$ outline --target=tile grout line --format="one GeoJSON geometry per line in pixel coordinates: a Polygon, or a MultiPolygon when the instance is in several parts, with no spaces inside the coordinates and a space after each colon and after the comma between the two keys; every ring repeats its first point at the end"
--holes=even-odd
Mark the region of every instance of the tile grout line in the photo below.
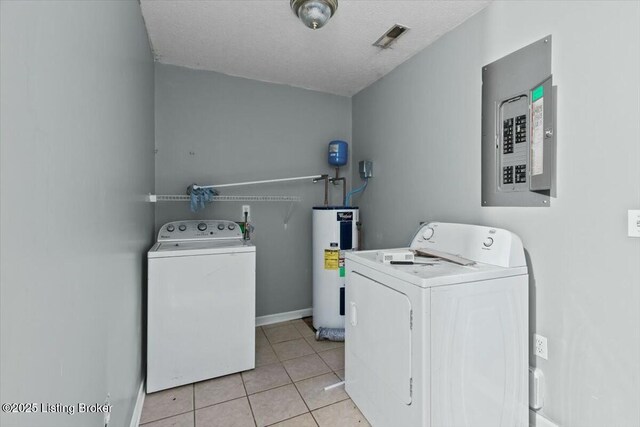
{"type": "Polygon", "coordinates": [[[279,423],[285,422],[304,415],[306,414],[310,414],[313,418],[313,416],[310,411],[299,415],[298,415],[288,418],[287,418],[283,420],[275,422],[277,423],[270,424],[267,426],[265,427],[270,427],[275,425],[279,423]]]}
{"type": "MultiPolygon", "coordinates": [[[[280,360],[276,352],[277,361],[270,364],[262,365],[265,366],[273,365],[279,363],[283,368],[288,377],[291,382],[290,384],[283,385],[253,393],[252,395],[292,385],[298,394],[307,409],[307,413],[311,415],[315,423],[319,426],[319,423],[298,388],[297,382],[301,382],[322,376],[330,373],[337,377],[340,381],[341,379],[334,368],[329,365],[322,357],[319,353],[333,350],[343,347],[339,346],[329,349],[324,349],[321,351],[316,350],[308,341],[306,336],[302,335],[302,332],[297,329],[294,324],[292,325],[301,336],[302,339],[311,347],[314,352],[331,371],[306,378],[294,381],[284,365],[284,362],[310,356],[311,354],[284,360],[280,360]]],[[[319,410],[351,399],[347,394],[347,398],[313,409],[315,410],[319,410]]],[[[297,417],[304,415],[304,414],[299,414],[292,417],[281,420],[271,424],[271,426],[275,424],[290,420],[297,417]]],[[[266,333],[266,330],[262,329],[272,350],[275,354],[273,347],[274,343],[272,343],[266,333]]],[[[300,337],[293,338],[283,341],[277,343],[292,341],[300,339],[300,337]]],[[[254,415],[254,421],[257,427],[257,422],[254,415]]],[[[290,321],[283,324],[284,327],[290,321]]],[[[271,329],[275,329],[279,327],[269,328],[271,329]]],[[[244,377],[242,381],[244,386],[244,377]]],[[[250,396],[247,392],[247,398],[250,396]]],[[[343,367],[339,370],[345,369],[343,367]]]]}
{"type": "Polygon", "coordinates": [[[312,411],[311,413],[310,413],[313,419],[317,426],[319,426],[319,422],[318,421],[312,411]]]}
{"type": "MultiPolygon", "coordinates": [[[[310,412],[312,416],[318,425],[319,425],[319,421],[315,418],[314,412],[341,403],[352,399],[347,394],[347,398],[340,400],[337,401],[330,404],[319,407],[310,412]]],[[[357,408],[356,409],[362,414],[362,413],[352,400],[353,405],[357,408]]],[[[363,416],[365,415],[361,415],[365,418],[366,421],[366,417],[363,416]]]]}
{"type": "Polygon", "coordinates": [[[146,422],[143,424],[139,424],[139,427],[143,427],[151,423],[152,423],[170,418],[186,414],[190,412],[195,412],[195,410],[190,410],[188,411],[182,412],[174,414],[169,416],[163,417],[146,422]]]}
{"type": "MultiPolygon", "coordinates": [[[[315,423],[319,426],[319,422],[315,417],[312,410],[309,407],[305,399],[301,394],[297,384],[291,377],[285,367],[285,371],[291,380],[295,388],[308,410],[308,412],[312,417],[315,423]]],[[[314,350],[316,354],[331,371],[332,372],[328,372],[334,374],[340,381],[340,378],[330,365],[329,366],[325,360],[321,357],[318,351],[317,351],[311,346],[313,350],[314,350]]],[[[316,408],[314,411],[330,406],[334,404],[342,402],[350,399],[350,395],[349,397],[347,393],[347,398],[338,401],[333,403],[316,408]]],[[[305,381],[310,379],[320,377],[329,373],[324,373],[304,379],[297,381],[300,382],[305,381]]],[[[300,357],[306,357],[305,355],[300,357]]],[[[293,360],[292,358],[288,360],[293,360]]],[[[281,422],[287,420],[282,420],[281,422]]],[[[291,419],[296,417],[292,417],[291,419]]]]}
{"type": "MultiPolygon", "coordinates": [[[[287,384],[273,388],[268,390],[264,390],[264,392],[268,391],[272,391],[277,389],[280,388],[288,387],[289,386],[294,385],[294,387],[298,393],[301,399],[307,408],[307,413],[311,413],[310,412],[306,403],[302,397],[299,393],[294,383],[289,383],[291,384],[287,384]]],[[[277,421],[271,424],[267,425],[267,427],[296,417],[299,416],[304,415],[304,412],[303,414],[299,414],[292,417],[277,421]]],[[[253,394],[254,395],[263,392],[258,392],[253,394]]],[[[257,425],[257,420],[256,422],[256,427],[257,425]]]]}
{"type": "MultiPolygon", "coordinates": [[[[303,378],[296,381],[295,381],[291,378],[294,383],[317,377],[326,374],[327,372],[319,374],[313,375],[307,378],[303,378]]],[[[333,370],[316,352],[315,355],[319,357],[322,362],[328,368],[333,372],[333,370]]],[[[313,354],[308,354],[310,355],[301,356],[297,358],[290,359],[286,360],[289,361],[299,359],[310,356],[313,354]]],[[[281,362],[283,365],[284,366],[284,362],[281,362]]],[[[285,370],[286,372],[286,368],[285,366],[285,370]]]]}
{"type": "Polygon", "coordinates": [[[296,337],[291,339],[287,339],[273,344],[267,335],[267,330],[262,327],[260,328],[263,328],[263,332],[265,335],[268,341],[271,345],[278,344],[282,342],[286,342],[296,340],[301,338],[305,338],[302,334],[295,326],[296,325],[288,325],[288,322],[284,322],[281,326],[276,326],[272,328],[269,328],[269,330],[274,329],[276,329],[287,326],[293,326],[293,327],[300,336],[301,337],[296,337]]]}
{"type": "MultiPolygon", "coordinates": [[[[304,398],[301,394],[297,386],[286,369],[283,364],[283,367],[288,376],[291,381],[294,388],[298,394],[298,395],[307,409],[307,413],[311,414],[311,411],[307,403],[304,398]]],[[[300,416],[305,414],[300,414],[296,416],[300,416]]],[[[284,420],[283,420],[279,422],[286,421],[284,420]]],[[[290,417],[293,418],[295,417],[290,417]]]]}
{"type": "Polygon", "coordinates": [[[254,425],[257,427],[257,423],[251,402],[249,398],[249,395],[245,385],[244,376],[240,373],[239,373],[243,388],[245,392],[245,396],[249,404],[252,415],[253,421],[254,421],[254,425]]]}
{"type": "MultiPolygon", "coordinates": [[[[308,412],[311,414],[313,420],[317,426],[320,426],[320,424],[318,420],[314,414],[313,411],[308,412]]],[[[317,356],[331,369],[332,369],[320,355],[318,351],[312,346],[313,350],[315,351],[317,356]]],[[[315,333],[314,335],[313,334],[315,340],[315,333]]]]}
{"type": "MultiPolygon", "coordinates": [[[[336,372],[328,365],[321,359],[330,370],[330,372],[326,372],[314,375],[307,378],[300,379],[296,381],[293,380],[287,370],[282,361],[276,362],[269,364],[261,366],[261,367],[265,366],[269,366],[273,365],[278,364],[282,365],[285,371],[291,380],[291,384],[295,384],[297,382],[305,381],[311,379],[324,375],[331,373],[335,374],[340,380],[340,378],[336,372]]],[[[247,396],[256,394],[265,391],[272,390],[275,388],[283,387],[281,386],[275,386],[275,387],[255,392],[247,395],[247,396]]],[[[300,358],[310,356],[310,355],[298,357],[300,358]]],[[[296,360],[295,359],[289,359],[286,361],[292,360],[296,360]]],[[[213,405],[208,405],[211,406],[213,405]]]]}
{"type": "MultiPolygon", "coordinates": [[[[307,406],[309,408],[309,412],[312,412],[332,405],[350,399],[350,397],[345,390],[345,394],[347,394],[347,398],[339,400],[335,402],[325,405],[319,407],[312,410],[307,406]]],[[[320,376],[330,374],[328,373],[324,373],[326,374],[322,374],[315,377],[314,377],[308,379],[316,378],[320,376]]],[[[339,379],[340,379],[335,372],[329,372],[334,374],[339,379]]],[[[296,387],[298,390],[297,383],[293,383],[296,387]]],[[[298,382],[306,381],[307,380],[302,380],[298,382]]],[[[304,401],[306,405],[306,402],[303,397],[303,401],[304,401]]],[[[298,389],[299,395],[300,393],[298,389]]]]}
{"type": "MultiPolygon", "coordinates": [[[[247,395],[237,397],[227,400],[214,404],[201,407],[196,410],[201,410],[213,407],[213,406],[217,406],[222,404],[232,402],[237,400],[246,399],[249,403],[252,414],[253,416],[253,410],[251,409],[251,405],[247,395]]],[[[255,422],[255,418],[254,416],[254,420],[255,422]]]]}
{"type": "MultiPolygon", "coordinates": [[[[247,391],[244,381],[240,373],[237,374],[241,376],[242,385],[245,392],[245,396],[236,397],[200,407],[195,408],[195,396],[194,399],[194,409],[187,411],[174,414],[169,416],[156,419],[148,422],[144,424],[140,424],[140,427],[144,427],[144,425],[166,419],[185,414],[189,412],[194,412],[194,427],[195,425],[195,411],[205,409],[214,406],[240,399],[245,398],[249,401],[250,406],[254,420],[257,424],[249,396],[253,396],[253,395],[268,391],[275,390],[275,389],[285,387],[289,385],[294,385],[299,395],[300,393],[298,389],[297,383],[305,381],[319,377],[331,373],[335,375],[340,379],[336,371],[332,371],[319,374],[306,378],[297,381],[293,381],[293,380],[285,368],[285,371],[291,382],[292,383],[277,386],[249,394],[247,391]]],[[[350,399],[350,396],[346,399],[340,400],[336,402],[316,408],[315,410],[319,409],[350,399]]],[[[312,412],[309,408],[304,399],[300,394],[300,396],[307,407],[308,412],[312,412]]],[[[283,420],[281,421],[285,421],[292,418],[296,416],[283,420]]],[[[195,385],[194,387],[194,397],[195,395],[195,385]]],[[[280,362],[276,362],[272,364],[278,363],[283,364],[280,362]]],[[[268,364],[263,366],[269,366],[268,364]]]]}
{"type": "MultiPolygon", "coordinates": [[[[248,397],[248,395],[246,394],[245,395],[224,400],[211,404],[196,408],[194,411],[209,408],[213,406],[219,405],[225,403],[232,402],[230,401],[241,399],[244,397],[248,397]]],[[[246,388],[245,391],[246,392],[246,388]]]]}
{"type": "MultiPolygon", "coordinates": [[[[201,407],[196,409],[195,392],[195,383],[191,383],[193,400],[192,405],[192,409],[187,411],[181,412],[149,421],[143,424],[139,424],[140,427],[144,427],[146,425],[163,420],[193,412],[193,417],[194,427],[196,427],[196,410],[204,409],[224,403],[239,399],[243,397],[247,398],[251,411],[254,422],[257,427],[257,424],[249,396],[283,387],[290,385],[293,385],[306,407],[307,407],[308,413],[312,413],[303,397],[301,395],[296,384],[293,380],[284,366],[283,362],[312,355],[311,354],[307,355],[301,356],[283,361],[278,358],[278,361],[273,363],[260,366],[260,367],[272,365],[278,363],[282,365],[291,383],[280,386],[278,386],[250,394],[247,391],[242,372],[237,373],[240,377],[245,392],[245,396],[230,399],[201,407]]],[[[301,338],[305,340],[313,350],[327,366],[332,371],[298,380],[298,382],[304,381],[331,373],[338,376],[337,372],[322,359],[320,352],[311,346],[306,339],[306,337],[294,325],[292,325],[301,336],[280,342],[286,342],[300,339],[301,338]]],[[[273,345],[266,335],[266,331],[262,326],[258,326],[267,339],[268,345],[274,353],[273,345]]],[[[288,420],[305,414],[301,414],[278,422],[280,422],[288,420]]],[[[293,321],[283,322],[283,326],[287,326],[288,323],[293,321]]],[[[270,329],[278,328],[282,326],[278,326],[270,329]]],[[[334,349],[329,349],[321,351],[328,351],[334,349]]],[[[319,408],[318,409],[331,405],[326,405],[319,408]]],[[[333,403],[339,403],[340,401],[333,403]]]]}
{"type": "MultiPolygon", "coordinates": [[[[337,348],[344,348],[344,344],[338,346],[331,349],[327,349],[320,351],[315,348],[310,344],[312,348],[324,363],[330,368],[332,373],[339,379],[341,379],[335,370],[324,360],[320,354],[321,352],[333,350],[337,348]]],[[[309,412],[317,426],[320,426],[320,423],[316,416],[315,417],[314,411],[316,411],[338,403],[346,401],[351,399],[347,393],[347,398],[315,409],[309,412]]],[[[313,337],[315,340],[315,333],[313,337]]],[[[345,392],[346,395],[346,389],[345,392]]],[[[305,339],[306,341],[306,336],[305,339]]],[[[311,377],[314,378],[316,377],[311,377]]],[[[297,385],[296,388],[297,390],[297,385]]]]}
{"type": "Polygon", "coordinates": [[[299,337],[297,337],[273,343],[270,341],[268,337],[267,338],[268,341],[271,346],[278,344],[282,344],[281,343],[293,341],[301,339],[305,339],[305,337],[301,336],[299,337]]]}
{"type": "MultiPolygon", "coordinates": [[[[335,371],[331,371],[320,374],[315,375],[311,377],[305,378],[294,382],[293,380],[287,384],[275,386],[271,388],[266,389],[254,392],[246,395],[248,396],[252,396],[256,394],[282,387],[300,382],[305,381],[319,377],[325,375],[332,373],[341,381],[342,381],[335,371]]],[[[214,406],[220,403],[224,403],[225,402],[220,402],[215,404],[206,406],[214,406]]],[[[225,401],[226,402],[237,399],[237,398],[236,398],[225,401]]],[[[290,380],[292,378],[289,376],[290,380]]],[[[206,408],[202,407],[201,409],[206,408]]],[[[269,365],[264,365],[267,366],[269,365]]],[[[286,368],[285,371],[286,373],[286,368]]]]}
{"type": "MultiPolygon", "coordinates": [[[[241,373],[245,371],[240,372],[228,375],[236,375],[234,374],[240,375],[242,384],[245,391],[245,395],[231,398],[227,399],[214,403],[202,406],[202,407],[195,408],[194,411],[203,409],[207,408],[221,404],[233,401],[234,400],[242,399],[244,397],[248,398],[249,394],[247,393],[246,388],[244,385],[244,381],[242,378],[241,373]]],[[[221,377],[216,377],[211,379],[214,380],[212,379],[223,378],[221,377]]],[[[203,380],[206,381],[210,381],[208,380],[203,380]]],[[[185,411],[183,414],[186,413],[185,411]]]]}

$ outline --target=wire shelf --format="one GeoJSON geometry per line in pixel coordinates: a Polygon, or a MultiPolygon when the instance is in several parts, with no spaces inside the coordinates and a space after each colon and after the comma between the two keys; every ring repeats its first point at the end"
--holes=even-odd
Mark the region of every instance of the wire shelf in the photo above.
{"type": "MultiPolygon", "coordinates": [[[[279,196],[271,195],[249,196],[220,195],[212,197],[212,201],[217,202],[299,202],[303,199],[299,196],[279,196]]],[[[149,194],[148,199],[149,202],[190,202],[190,196],[186,195],[157,195],[149,194]]]]}

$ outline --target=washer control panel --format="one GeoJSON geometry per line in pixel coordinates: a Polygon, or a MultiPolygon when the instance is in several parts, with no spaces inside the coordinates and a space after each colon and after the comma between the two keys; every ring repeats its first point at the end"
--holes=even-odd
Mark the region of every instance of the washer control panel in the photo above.
{"type": "Polygon", "coordinates": [[[236,222],[225,220],[186,220],[182,221],[174,221],[163,225],[159,231],[158,236],[158,242],[179,240],[182,241],[187,240],[242,239],[243,237],[240,226],[236,222]]]}

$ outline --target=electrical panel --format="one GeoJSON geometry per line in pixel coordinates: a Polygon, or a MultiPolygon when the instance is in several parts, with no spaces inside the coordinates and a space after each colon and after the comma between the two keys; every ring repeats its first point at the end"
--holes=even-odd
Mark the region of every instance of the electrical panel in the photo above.
{"type": "Polygon", "coordinates": [[[551,35],[483,67],[482,108],[482,206],[549,206],[551,197],[555,197],[555,118],[556,88],[552,86],[551,65],[551,35]]]}

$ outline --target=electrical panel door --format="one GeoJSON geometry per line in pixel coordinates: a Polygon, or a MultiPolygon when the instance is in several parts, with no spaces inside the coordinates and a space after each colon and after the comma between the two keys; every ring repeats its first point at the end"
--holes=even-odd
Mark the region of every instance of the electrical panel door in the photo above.
{"type": "Polygon", "coordinates": [[[483,67],[482,110],[482,206],[550,206],[550,197],[555,196],[555,89],[552,85],[551,68],[551,35],[483,67]]]}
{"type": "Polygon", "coordinates": [[[555,118],[555,109],[554,88],[552,84],[552,76],[530,90],[531,103],[530,114],[531,121],[530,132],[531,137],[530,146],[531,179],[530,189],[534,191],[553,190],[555,178],[556,150],[554,134],[555,118]]]}

